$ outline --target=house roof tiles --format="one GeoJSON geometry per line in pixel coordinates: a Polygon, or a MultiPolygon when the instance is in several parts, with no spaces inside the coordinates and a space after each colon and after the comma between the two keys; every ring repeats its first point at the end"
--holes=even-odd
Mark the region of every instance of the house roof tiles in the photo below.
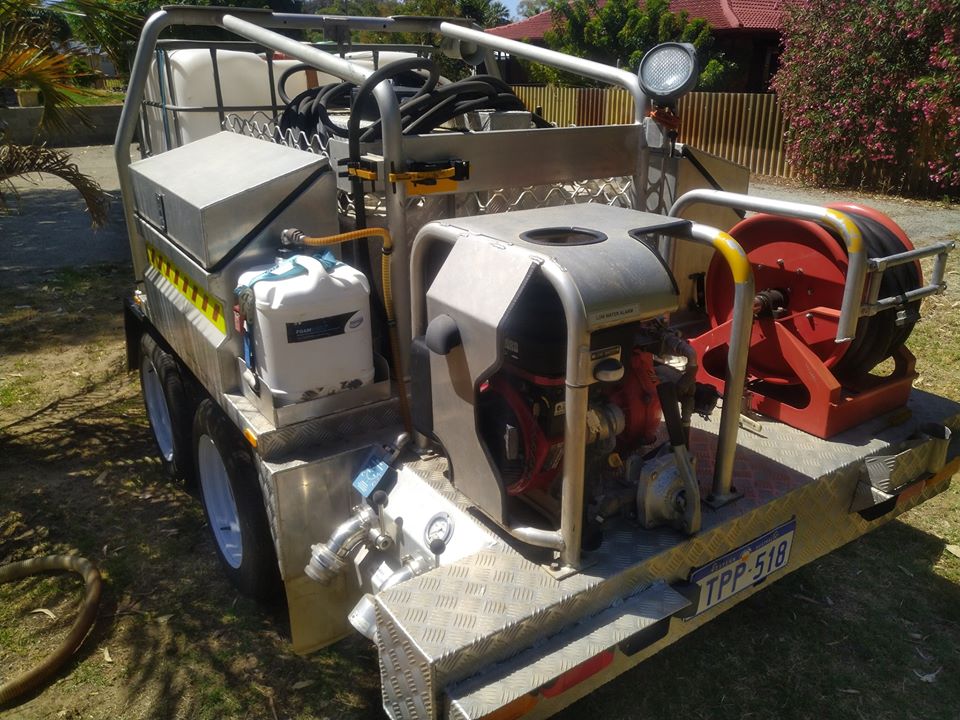
{"type": "MultiPolygon", "coordinates": [[[[737,29],[780,30],[781,10],[782,0],[671,0],[670,9],[674,12],[686,11],[690,17],[704,17],[716,30],[737,29]]],[[[551,13],[549,10],[519,21],[487,30],[491,34],[515,40],[542,40],[546,31],[552,27],[551,13]]]]}

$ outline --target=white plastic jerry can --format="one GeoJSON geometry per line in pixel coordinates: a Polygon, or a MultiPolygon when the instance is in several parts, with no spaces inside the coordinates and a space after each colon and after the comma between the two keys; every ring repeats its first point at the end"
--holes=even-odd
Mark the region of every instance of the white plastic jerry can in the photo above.
{"type": "Polygon", "coordinates": [[[369,283],[364,274],[327,254],[321,259],[308,255],[296,255],[280,260],[273,267],[250,270],[240,276],[238,291],[248,287],[254,296],[255,316],[247,319],[248,329],[252,321],[252,368],[273,394],[275,402],[283,405],[307,401],[365,385],[374,379],[374,368],[370,314],[369,283]]]}

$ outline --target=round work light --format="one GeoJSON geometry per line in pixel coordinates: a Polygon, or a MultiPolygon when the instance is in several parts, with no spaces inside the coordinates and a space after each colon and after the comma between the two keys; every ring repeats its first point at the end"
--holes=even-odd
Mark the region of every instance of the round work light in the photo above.
{"type": "Polygon", "coordinates": [[[695,86],[699,76],[699,69],[694,46],[688,43],[667,42],[656,46],[646,53],[639,66],[638,75],[641,87],[646,95],[659,105],[671,105],[695,86]]]}

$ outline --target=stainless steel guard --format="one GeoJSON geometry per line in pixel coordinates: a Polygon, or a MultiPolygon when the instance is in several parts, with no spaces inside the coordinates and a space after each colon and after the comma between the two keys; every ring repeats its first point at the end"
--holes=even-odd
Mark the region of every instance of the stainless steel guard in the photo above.
{"type": "Polygon", "coordinates": [[[678,198],[669,211],[670,216],[679,217],[684,208],[695,203],[704,203],[814,221],[823,224],[838,234],[847,248],[849,259],[837,332],[836,343],[848,342],[853,339],[861,312],[861,306],[867,275],[867,258],[861,234],[856,225],[843,213],[829,208],[712,190],[701,189],[691,191],[678,198]]]}

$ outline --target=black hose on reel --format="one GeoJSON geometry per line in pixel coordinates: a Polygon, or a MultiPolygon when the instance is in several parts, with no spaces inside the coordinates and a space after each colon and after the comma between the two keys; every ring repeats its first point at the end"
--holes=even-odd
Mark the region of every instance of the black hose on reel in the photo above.
{"type": "MultiPolygon", "coordinates": [[[[871,316],[860,318],[854,339],[833,370],[838,379],[854,378],[867,372],[889,357],[907,341],[919,317],[920,300],[903,307],[905,315],[899,326],[897,320],[900,309],[892,308],[871,316]]],[[[871,258],[884,257],[905,252],[909,250],[894,233],[877,220],[858,213],[854,208],[846,207],[842,211],[848,215],[861,232],[866,253],[871,258]]],[[[922,280],[915,262],[888,268],[882,275],[879,297],[904,296],[906,292],[921,287],[922,280]]]]}

